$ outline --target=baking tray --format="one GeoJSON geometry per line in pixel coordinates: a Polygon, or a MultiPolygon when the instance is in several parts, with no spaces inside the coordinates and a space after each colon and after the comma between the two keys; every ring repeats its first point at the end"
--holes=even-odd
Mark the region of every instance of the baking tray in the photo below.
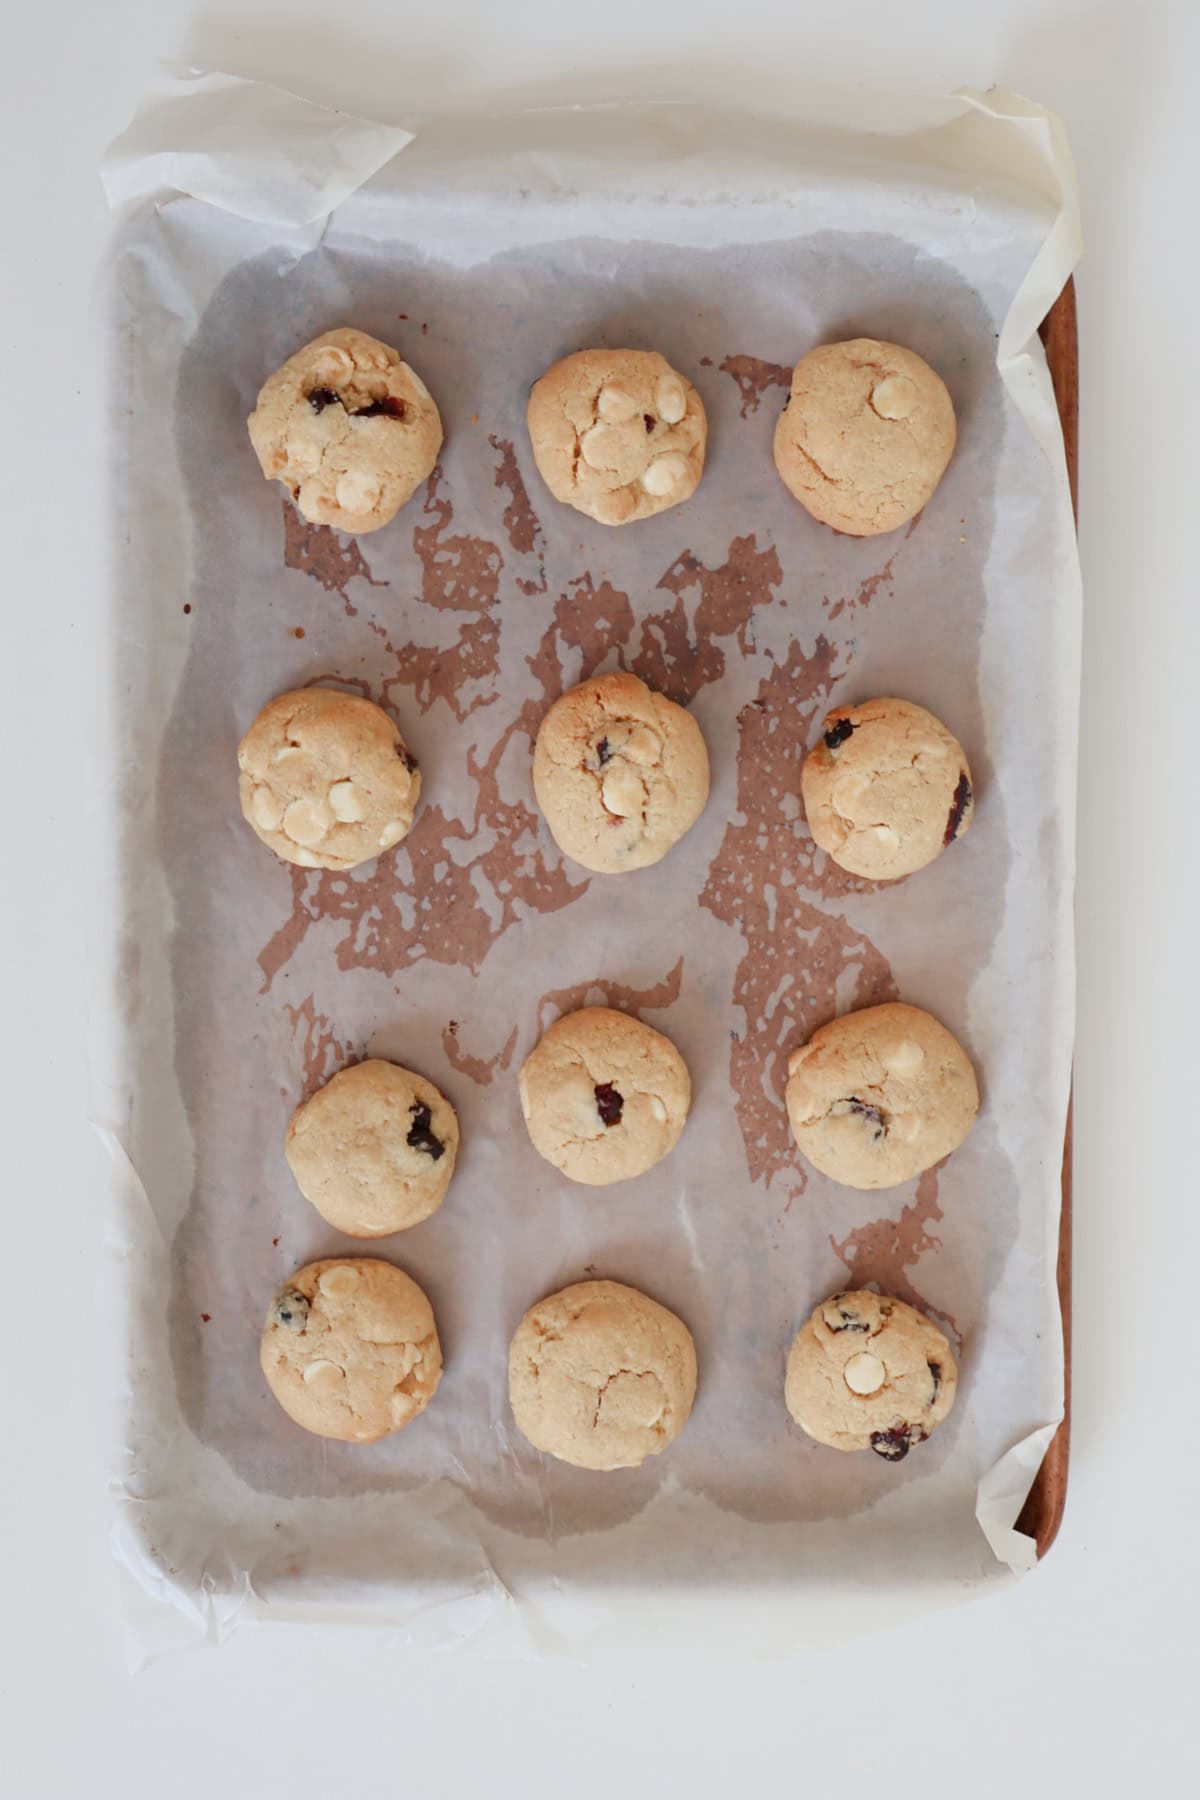
{"type": "MultiPolygon", "coordinates": [[[[623,1595],[619,1632],[629,1626],[629,1580],[652,1566],[683,1619],[682,1595],[711,1608],[735,1594],[740,1618],[769,1603],[780,1567],[779,1548],[793,1522],[807,1531],[796,1543],[816,1548],[823,1526],[837,1524],[841,1587],[824,1533],[821,1583],[805,1556],[789,1572],[806,1569],[805,1605],[837,1590],[833,1629],[848,1615],[877,1617],[905,1588],[930,1605],[939,1588],[960,1594],[964,1583],[996,1576],[975,1518],[936,1510],[942,1464],[965,1427],[978,1471],[1017,1462],[1011,1511],[994,1503],[988,1542],[1002,1562],[1009,1558],[1005,1533],[1040,1461],[1020,1527],[1044,1554],[1061,1514],[1067,1451],[1065,1422],[1043,1457],[1051,1429],[1058,1317],[1045,1305],[1053,1263],[1044,1240],[1035,1246],[1043,1349],[1012,1433],[975,1404],[923,1451],[918,1484],[934,1525],[906,1538],[901,1567],[886,1549],[886,1492],[879,1471],[807,1453],[779,1416],[777,1355],[808,1293],[850,1275],[887,1284],[906,1264],[885,1228],[903,1211],[905,1243],[918,1256],[940,1239],[948,1253],[926,1261],[935,1310],[946,1315],[972,1293],[988,1295],[1006,1244],[988,1235],[993,1146],[1006,1115],[999,1104],[998,1038],[983,1061],[992,1085],[987,1122],[940,1176],[945,1211],[929,1206],[927,1184],[911,1205],[899,1194],[856,1227],[855,1203],[811,1181],[802,1207],[790,1203],[805,1186],[776,1106],[765,1160],[739,1107],[731,1169],[756,1248],[730,1314],[741,1336],[720,1338],[711,1282],[681,1283],[687,1229],[703,1218],[704,1157],[669,1159],[641,1195],[662,1224],[648,1230],[632,1193],[608,1196],[593,1215],[531,1160],[516,1113],[506,1128],[518,1172],[499,1153],[473,1088],[497,1075],[493,1093],[506,1121],[513,1108],[513,1074],[535,1024],[527,1000],[517,999],[503,1030],[515,1016],[512,1041],[487,1038],[487,1011],[467,982],[450,994],[452,957],[437,958],[448,970],[446,1011],[436,1017],[408,959],[376,1002],[365,1001],[373,916],[368,892],[353,897],[320,879],[280,871],[245,832],[231,807],[228,747],[267,694],[308,680],[351,680],[393,705],[432,777],[424,803],[452,825],[464,760],[476,778],[497,743],[497,728],[520,745],[554,685],[590,672],[604,654],[635,655],[634,667],[675,697],[694,702],[708,732],[751,719],[768,688],[774,697],[761,717],[787,702],[799,716],[789,722],[793,760],[844,677],[785,630],[798,592],[823,643],[823,615],[832,638],[860,646],[856,683],[915,678],[934,707],[957,722],[975,687],[971,646],[949,646],[944,666],[931,666],[928,606],[964,573],[971,605],[987,605],[978,581],[988,552],[990,508],[977,506],[1021,436],[1004,401],[971,281],[952,281],[948,298],[934,262],[903,256],[894,270],[895,243],[867,235],[822,239],[811,251],[788,235],[798,205],[810,228],[822,185],[780,200],[761,241],[722,268],[695,203],[644,193],[674,249],[673,292],[703,294],[703,307],[664,325],[680,367],[698,368],[715,429],[702,505],[614,538],[605,534],[592,580],[594,529],[562,512],[550,513],[529,463],[521,425],[522,389],[553,353],[596,331],[589,295],[603,293],[607,315],[600,323],[622,332],[664,329],[647,310],[659,282],[652,252],[625,248],[617,260],[574,219],[589,212],[570,189],[563,255],[546,263],[564,318],[547,315],[550,329],[523,320],[508,241],[540,243],[520,206],[511,219],[499,208],[470,218],[491,245],[489,298],[513,320],[499,353],[515,362],[499,376],[475,346],[468,380],[452,359],[470,342],[469,313],[456,316],[452,260],[440,269],[428,242],[449,243],[454,189],[431,150],[423,165],[409,152],[399,166],[420,201],[407,250],[396,263],[387,192],[349,206],[350,228],[275,248],[262,231],[191,201],[167,207],[136,242],[125,270],[131,319],[121,398],[135,422],[128,451],[136,496],[126,548],[130,592],[147,600],[146,617],[131,613],[128,668],[153,678],[140,684],[145,714],[162,713],[162,746],[134,740],[128,865],[141,880],[141,964],[130,961],[128,999],[135,1020],[135,1107],[117,1130],[148,1208],[126,1223],[124,1305],[136,1369],[123,1404],[117,1455],[121,1553],[146,1587],[158,1584],[179,1609],[228,1621],[288,1609],[292,1616],[330,1616],[331,1606],[385,1613],[403,1588],[403,1612],[430,1614],[445,1605],[421,1588],[420,1567],[441,1569],[463,1590],[496,1584],[522,1615],[530,1581],[549,1578],[585,1608],[602,1592],[623,1595]],[[331,1243],[294,1191],[277,1149],[289,1108],[343,1060],[369,1049],[404,1061],[409,1044],[428,1042],[431,1057],[410,1056],[467,1108],[467,1160],[447,1207],[420,1231],[377,1247],[430,1286],[450,1355],[439,1401],[414,1432],[351,1463],[341,1445],[314,1451],[299,1440],[251,1377],[262,1294],[309,1256],[364,1246],[331,1243]],[[955,526],[875,547],[814,532],[781,497],[765,452],[774,392],[796,339],[838,328],[846,295],[880,331],[949,358],[966,405],[960,451],[937,503],[955,526]],[[587,1271],[585,1258],[602,1257],[606,1272],[656,1291],[698,1330],[705,1373],[699,1411],[671,1456],[643,1476],[616,1477],[600,1491],[555,1467],[535,1470],[511,1436],[498,1389],[496,1347],[534,1294],[587,1271]],[[408,517],[361,545],[306,528],[267,484],[255,485],[243,425],[263,369],[325,324],[352,317],[397,341],[449,406],[447,471],[439,471],[408,517]],[[427,1469],[460,1468],[481,1452],[455,1421],[464,1391],[502,1441],[501,1474],[519,1466],[555,1522],[545,1546],[512,1557],[503,1516],[474,1518],[466,1473],[440,1511],[419,1516],[408,1503],[427,1469]],[[548,619],[569,616],[572,630],[592,611],[609,632],[612,605],[626,608],[612,641],[556,639],[550,666],[509,647],[504,692],[493,713],[485,710],[495,646],[485,641],[496,605],[541,621],[529,643],[534,651],[548,619]],[[489,1300],[486,1369],[479,1361],[480,1333],[463,1314],[463,1258],[507,1250],[506,1286],[489,1300]],[[741,1508],[761,1431],[775,1482],[782,1455],[807,1489],[800,1513],[741,1508]],[[705,1433],[737,1381],[754,1403],[727,1453],[728,1469],[689,1491],[712,1441],[705,1433]],[[453,656],[463,686],[453,721],[431,705],[446,686],[439,644],[453,656]],[[480,1178],[493,1177],[509,1219],[501,1234],[480,1210],[480,1178]],[[761,563],[782,526],[783,573],[765,582],[776,597],[764,605],[761,563]],[[162,905],[147,894],[160,868],[175,903],[156,964],[162,905]],[[148,972],[174,997],[174,1019],[148,1014],[148,972]],[[195,298],[177,288],[176,269],[216,271],[195,298]],[[896,1579],[882,1606],[870,1565],[876,1556],[896,1579]],[[411,621],[402,612],[421,562],[427,584],[411,621]],[[396,267],[424,300],[416,313],[395,290],[396,267]],[[752,470],[730,459],[732,445],[754,443],[752,470]],[[484,530],[506,568],[471,548],[484,530]],[[399,1521],[409,1546],[381,1556],[399,1521]],[[342,958],[340,931],[369,935],[342,958]],[[541,1210],[560,1240],[547,1248],[537,1222],[541,1210]],[[986,1287],[970,1272],[974,1257],[989,1257],[986,1287]],[[794,654],[809,686],[789,685],[794,654]],[[720,644],[715,675],[705,633],[720,644]],[[464,611],[478,626],[454,635],[464,611]],[[176,392],[174,413],[161,407],[163,393],[176,392]]],[[[610,977],[604,998],[650,1012],[675,1037],[715,1094],[697,1111],[693,1143],[718,1148],[725,1059],[704,1046],[710,1019],[694,962],[680,992],[682,959],[649,963],[634,941],[601,942],[575,967],[551,928],[565,904],[596,929],[597,913],[567,894],[537,942],[534,1000],[543,1027],[546,1007],[577,1005],[599,974],[610,977]]],[[[880,955],[861,912],[837,947],[853,979],[835,1010],[885,997],[891,956],[907,995],[965,1028],[961,982],[968,972],[929,945],[924,896],[955,897],[960,919],[971,884],[989,882],[988,830],[932,872],[916,907],[901,894],[887,901],[887,947],[880,955]]],[[[710,815],[655,878],[655,900],[668,902],[654,923],[660,949],[688,916],[678,901],[708,881],[714,847],[724,849],[741,791],[727,740],[714,759],[716,791],[710,815]]],[[[876,233],[920,207],[938,235],[954,212],[953,185],[934,174],[931,198],[868,188],[876,233]]],[[[1063,430],[1074,463],[1074,414],[1067,406],[1062,373],[1073,341],[1068,288],[1043,328],[1063,430]]],[[[1053,506],[1069,534],[1066,502],[1029,445],[1021,478],[1023,544],[1038,510],[1053,506]]],[[[1044,594],[1037,564],[1005,563],[995,594],[1009,628],[1044,594]]],[[[1041,782],[1037,753],[1029,746],[1045,713],[1030,715],[1028,695],[1000,733],[1041,782]]],[[[746,216],[726,195],[731,168],[714,157],[708,177],[735,241],[746,216]]],[[[838,915],[862,895],[809,868],[807,885],[838,915]]],[[[1050,1221],[1044,1180],[1026,1163],[1025,1191],[1000,1188],[1050,1221]]],[[[1059,1284],[1064,1309],[1069,1298],[1069,1179],[1065,1178],[1059,1284]]],[[[1032,247],[1040,227],[1035,215],[1010,214],[996,201],[993,234],[1014,222],[1032,247]]],[[[969,1310],[974,1402],[981,1369],[995,1368],[969,1310]]],[[[414,882],[397,867],[367,872],[377,897],[414,882]]],[[[670,184],[680,171],[678,117],[650,153],[670,154],[670,184]]],[[[1058,429],[1042,372],[1042,435],[1053,465],[1058,429]]],[[[537,152],[526,174],[535,191],[559,145],[537,152]]],[[[729,889],[717,893],[709,915],[738,918],[729,889]]],[[[1061,1133],[1067,1057],[1063,1054],[1052,1133],[1061,1133]]],[[[988,277],[989,233],[981,230],[976,277],[988,277]]],[[[1053,288],[1047,285],[1022,334],[1027,336],[1053,288]]],[[[835,1008],[821,988],[814,1025],[835,1008]]],[[[743,159],[757,153],[759,128],[741,143],[743,159]]],[[[682,171],[708,202],[704,172],[682,171]]],[[[1043,1172],[1054,1159],[1053,1137],[1040,1145],[1043,1172]]],[[[570,886],[571,876],[547,864],[549,881],[570,886]]],[[[145,733],[145,717],[136,707],[128,731],[145,733]]],[[[757,203],[760,189],[751,169],[744,178],[757,203]]],[[[507,167],[502,178],[516,192],[521,178],[507,167]]],[[[968,720],[972,743],[981,742],[981,722],[968,720]]],[[[834,181],[855,182],[854,172],[834,170],[834,181]]]]}

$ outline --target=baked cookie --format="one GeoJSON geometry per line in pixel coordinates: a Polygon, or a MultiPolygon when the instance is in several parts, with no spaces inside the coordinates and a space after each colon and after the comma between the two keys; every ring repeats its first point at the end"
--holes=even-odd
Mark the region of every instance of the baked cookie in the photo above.
{"type": "Polygon", "coordinates": [[[444,437],[439,412],[426,386],[394,349],[357,329],[341,328],[327,332],[295,353],[262,387],[247,428],[264,476],[283,483],[301,514],[311,522],[362,535],[388,523],[433,470],[444,437]]]}
{"type": "Polygon", "coordinates": [[[867,536],[893,531],[921,510],[935,491],[956,444],[956,422],[949,393],[938,375],[917,354],[894,344],[863,338],[816,347],[795,366],[790,394],[775,431],[774,452],[778,472],[791,493],[817,519],[848,535],[867,536]]]}
{"type": "Polygon", "coordinates": [[[425,1293],[406,1273],[388,1263],[366,1257],[317,1261],[299,1270],[273,1298],[261,1339],[261,1364],[272,1393],[293,1421],[315,1435],[351,1442],[372,1442],[409,1424],[429,1404],[442,1374],[442,1356],[433,1313],[425,1293]]]}
{"type": "Polygon", "coordinates": [[[519,1094],[530,1138],[539,1153],[572,1180],[589,1185],[605,1185],[640,1175],[662,1159],[678,1142],[691,1104],[690,1076],[681,1055],[667,1038],[636,1018],[610,1008],[590,1007],[564,1015],[550,1026],[526,1059],[519,1073],[519,1094]]]}
{"type": "Polygon", "coordinates": [[[908,701],[886,696],[860,705],[837,707],[826,717],[822,736],[804,759],[800,787],[813,840],[843,869],[876,880],[898,879],[920,869],[969,829],[974,811],[971,774],[961,745],[933,714],[908,701]]]}
{"type": "Polygon", "coordinates": [[[417,766],[392,719],[370,700],[331,689],[314,687],[283,693],[263,708],[239,745],[239,795],[244,816],[261,839],[283,860],[302,867],[345,870],[372,858],[404,839],[411,827],[422,784],[417,766]]]}
{"type": "Polygon", "coordinates": [[[579,351],[560,360],[533,385],[528,406],[528,427],[536,466],[554,497],[604,524],[617,525],[655,515],[691,497],[703,471],[707,428],[704,407],[697,390],[657,352],[594,349],[579,351]]]}
{"type": "Polygon", "coordinates": [[[690,1332],[677,1316],[636,1289],[609,1280],[590,1280],[571,1286],[542,1300],[525,1314],[512,1340],[509,1357],[509,1395],[516,1426],[534,1447],[576,1467],[602,1471],[636,1466],[663,1449],[680,1433],[692,1409],[697,1383],[696,1352],[690,1332]]]}
{"type": "Polygon", "coordinates": [[[435,1086],[421,1076],[386,1060],[370,1059],[340,1071],[296,1110],[287,1129],[285,1156],[302,1194],[330,1225],[354,1237],[377,1237],[408,1229],[429,1217],[441,1204],[454,1171],[459,1139],[455,1110],[435,1086]]]}
{"type": "Polygon", "coordinates": [[[586,681],[558,699],[541,722],[534,751],[533,780],[538,803],[559,849],[584,868],[601,873],[619,873],[655,864],[691,828],[702,812],[710,790],[707,750],[698,725],[684,708],[649,689],[635,674],[613,673],[586,681]]]}
{"type": "Polygon", "coordinates": [[[819,1305],[794,1338],[787,1363],[785,1397],[790,1416],[817,1442],[842,1451],[872,1450],[890,1462],[903,1459],[913,1445],[923,1442],[951,1411],[956,1394],[957,1366],[947,1338],[923,1314],[902,1301],[862,1290],[838,1294],[819,1305]]]}
{"type": "Polygon", "coordinates": [[[843,1185],[866,1190],[896,1186],[933,1166],[965,1141],[980,1106],[975,1072],[965,1052],[950,1032],[928,1013],[907,1004],[889,1003],[849,1013],[826,1024],[789,1057],[785,1098],[791,1127],[802,1153],[817,1169],[843,1185]]]}

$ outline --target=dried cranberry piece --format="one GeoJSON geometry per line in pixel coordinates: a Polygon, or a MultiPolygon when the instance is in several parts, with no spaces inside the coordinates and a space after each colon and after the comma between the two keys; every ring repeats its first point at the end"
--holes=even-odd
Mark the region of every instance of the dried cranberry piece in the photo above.
{"type": "Polygon", "coordinates": [[[616,1089],[612,1083],[595,1084],[594,1090],[597,1109],[602,1121],[606,1127],[613,1127],[621,1121],[623,1110],[623,1097],[616,1089]]]}
{"type": "Polygon", "coordinates": [[[932,1399],[935,1403],[939,1393],[942,1380],[942,1369],[941,1365],[927,1359],[927,1365],[933,1380],[933,1391],[932,1399]]]}
{"type": "Polygon", "coordinates": [[[328,406],[336,404],[342,405],[340,397],[334,390],[327,388],[319,388],[312,391],[308,396],[309,402],[315,412],[319,414],[328,406]]]}
{"type": "Polygon", "coordinates": [[[405,744],[397,744],[396,753],[408,771],[412,773],[416,771],[418,767],[417,761],[405,744]]]}
{"type": "Polygon", "coordinates": [[[854,723],[846,718],[842,718],[823,733],[825,746],[831,750],[835,750],[850,737],[855,729],[854,723]]]}
{"type": "Polygon", "coordinates": [[[852,1113],[863,1118],[876,1126],[872,1141],[876,1141],[886,1134],[887,1126],[883,1114],[879,1109],[852,1096],[848,1099],[847,1103],[852,1113]]]}
{"type": "Polygon", "coordinates": [[[906,1423],[898,1426],[872,1433],[870,1442],[872,1450],[886,1460],[893,1461],[902,1460],[908,1453],[911,1446],[910,1428],[906,1423]]]}
{"type": "Polygon", "coordinates": [[[958,782],[949,813],[943,841],[944,847],[949,845],[956,837],[961,826],[966,810],[972,799],[972,788],[967,774],[963,771],[958,782]]]}
{"type": "Polygon", "coordinates": [[[645,427],[647,434],[652,433],[656,426],[657,420],[653,415],[646,413],[643,417],[645,427]]]}
{"type": "Polygon", "coordinates": [[[409,1146],[422,1150],[435,1161],[439,1160],[445,1152],[445,1145],[431,1131],[431,1108],[418,1100],[409,1108],[413,1123],[408,1132],[406,1140],[409,1146]]]}
{"type": "Polygon", "coordinates": [[[596,747],[596,753],[599,766],[603,766],[610,758],[612,754],[607,737],[603,737],[599,741],[596,747]]]}
{"type": "Polygon", "coordinates": [[[368,418],[384,416],[402,420],[406,415],[406,407],[403,400],[389,396],[371,403],[365,407],[356,410],[352,416],[359,418],[368,418]]]}

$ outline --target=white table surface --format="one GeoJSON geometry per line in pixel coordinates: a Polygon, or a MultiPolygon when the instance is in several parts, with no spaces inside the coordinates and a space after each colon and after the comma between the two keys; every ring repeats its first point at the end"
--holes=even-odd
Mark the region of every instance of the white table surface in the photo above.
{"type": "Polygon", "coordinates": [[[580,1800],[609,1791],[723,1796],[772,1783],[829,1794],[868,1776],[895,1793],[1028,1793],[1115,1792],[1137,1777],[1181,1796],[1196,1778],[1197,1406],[1200,1345],[1191,1315],[1197,1251],[1197,787],[1191,750],[1198,651],[1196,574],[1183,534],[1200,524],[1200,363],[1195,356],[1200,148],[1194,96],[1200,5],[1067,0],[867,0],[819,9],[790,0],[441,1],[424,9],[371,0],[336,9],[312,0],[254,0],[189,8],[182,0],[43,1],[7,9],[3,53],[0,506],[5,528],[4,926],[16,948],[4,970],[5,1344],[4,1606],[0,1618],[0,1789],[15,1800],[67,1795],[293,1797],[333,1788],[358,1796],[518,1795],[560,1778],[580,1800]],[[1080,169],[1087,250],[1080,276],[1085,640],[1080,812],[1074,1453],[1066,1525],[1050,1559],[1018,1588],[847,1649],[825,1651],[798,1627],[793,1664],[707,1667],[679,1669],[512,1665],[413,1654],[314,1631],[247,1635],[127,1674],[93,1422],[93,1295],[105,1176],[87,1121],[85,986],[97,927],[92,900],[111,709],[95,302],[107,222],[93,165],[158,54],[235,69],[383,119],[509,100],[697,95],[900,124],[949,87],[1001,81],[1056,107],[1067,119],[1080,169]]]}

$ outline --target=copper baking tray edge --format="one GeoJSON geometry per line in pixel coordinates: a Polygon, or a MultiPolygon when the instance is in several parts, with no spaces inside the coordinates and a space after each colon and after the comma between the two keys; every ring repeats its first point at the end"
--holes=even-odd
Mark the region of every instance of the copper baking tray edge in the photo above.
{"type": "MultiPolygon", "coordinates": [[[[1035,1540],[1039,1560],[1050,1550],[1059,1532],[1065,1507],[1069,1465],[1071,1404],[1071,1329],[1073,1108],[1068,1106],[1061,1179],[1061,1207],[1057,1275],[1064,1341],[1064,1413],[1017,1520],[1017,1529],[1035,1540]]],[[[1040,327],[1061,422],[1072,505],[1078,519],[1078,342],[1075,285],[1072,277],[1068,281],[1040,327]]]]}

